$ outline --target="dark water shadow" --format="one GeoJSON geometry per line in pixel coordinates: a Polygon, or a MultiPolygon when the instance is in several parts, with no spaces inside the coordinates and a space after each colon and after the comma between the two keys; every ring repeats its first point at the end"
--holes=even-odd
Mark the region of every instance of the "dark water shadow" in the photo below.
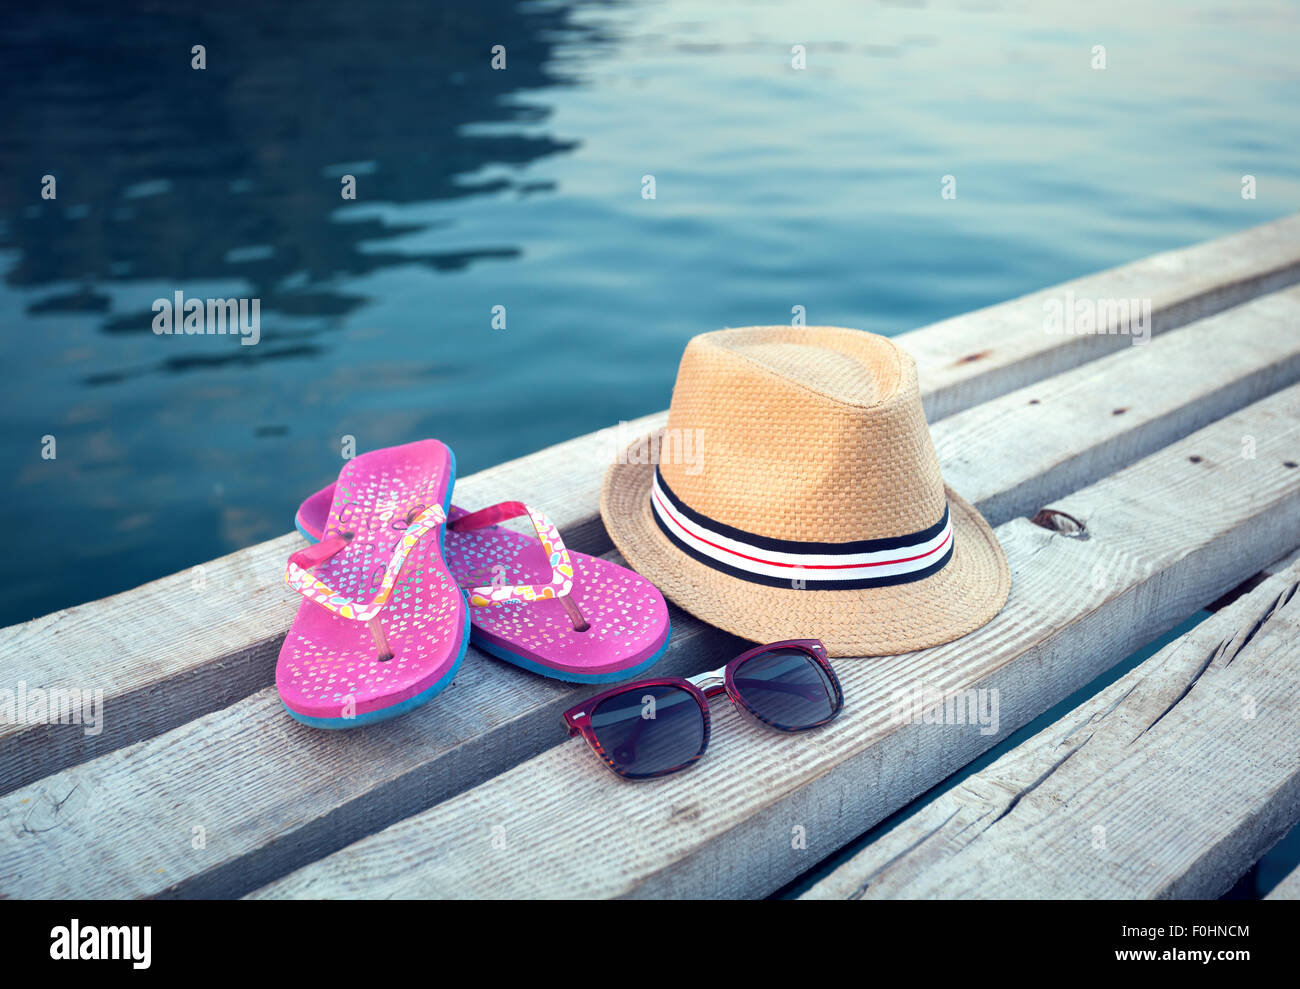
{"type": "MultiPolygon", "coordinates": [[[[340,177],[354,174],[363,204],[406,204],[501,193],[538,194],[548,189],[502,177],[465,181],[488,166],[522,166],[578,144],[542,134],[466,134],[467,125],[537,126],[550,111],[521,95],[571,82],[555,66],[559,42],[600,42],[597,31],[573,27],[568,8],[490,0],[456,5],[404,2],[381,5],[328,2],[294,7],[238,2],[187,13],[144,2],[112,9],[27,7],[8,11],[0,26],[0,83],[10,116],[0,141],[0,246],[19,252],[5,279],[13,288],[57,287],[26,307],[30,315],[85,313],[107,334],[148,334],[154,314],[148,309],[112,312],[110,296],[97,287],[124,280],[181,285],[220,279],[241,283],[240,293],[261,300],[267,345],[233,358],[243,363],[276,360],[274,314],[319,318],[316,335],[369,301],[364,295],[338,287],[385,268],[416,264],[441,272],[519,256],[520,247],[505,242],[471,250],[387,250],[382,245],[436,225],[346,217],[340,177]],[[49,174],[57,181],[57,200],[40,202],[41,176],[49,174]],[[205,46],[206,69],[191,68],[193,45],[205,46]],[[506,69],[492,69],[492,49],[505,45],[506,69]]],[[[82,384],[98,384],[152,372],[183,373],[191,362],[168,360],[147,368],[105,369],[82,384]]]]}

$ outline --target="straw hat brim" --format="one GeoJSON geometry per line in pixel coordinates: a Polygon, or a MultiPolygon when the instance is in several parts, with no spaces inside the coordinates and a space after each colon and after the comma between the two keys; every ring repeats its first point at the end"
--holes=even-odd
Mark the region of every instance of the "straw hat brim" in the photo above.
{"type": "Polygon", "coordinates": [[[947,487],[955,543],[951,561],[938,572],[918,581],[889,586],[846,590],[804,590],[763,585],[720,572],[687,555],[667,539],[655,521],[649,501],[655,465],[616,463],[607,470],[601,492],[601,515],[614,544],[630,566],[658,586],[666,597],[707,623],[758,643],[808,637],[821,639],[832,657],[895,655],[952,641],[988,623],[1007,602],[1011,575],[1004,553],[987,521],[964,499],[947,487]]]}

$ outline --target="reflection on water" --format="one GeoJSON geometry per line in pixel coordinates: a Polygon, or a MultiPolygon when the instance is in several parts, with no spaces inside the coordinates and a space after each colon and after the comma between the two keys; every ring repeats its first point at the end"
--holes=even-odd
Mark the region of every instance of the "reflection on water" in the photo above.
{"type": "Polygon", "coordinates": [[[388,245],[434,224],[345,216],[339,194],[342,175],[357,175],[365,201],[401,204],[538,189],[516,178],[463,179],[491,163],[518,167],[577,145],[542,134],[470,135],[461,132],[468,123],[538,123],[548,115],[544,106],[515,104],[510,96],[557,84],[562,78],[548,63],[554,38],[569,26],[564,9],[519,11],[509,2],[477,3],[459,11],[412,1],[379,18],[364,4],[334,4],[287,16],[265,4],[235,5],[188,18],[152,15],[83,17],[36,11],[25,24],[10,26],[0,70],[17,119],[4,144],[3,171],[13,178],[54,173],[66,208],[39,205],[30,182],[5,182],[0,197],[7,218],[4,245],[19,250],[5,278],[11,287],[59,286],[25,303],[27,314],[80,313],[95,317],[102,334],[149,334],[152,313],[142,294],[139,310],[115,308],[102,283],[147,280],[182,285],[210,278],[233,279],[266,310],[314,319],[314,326],[276,333],[274,346],[213,357],[176,353],[142,369],[98,369],[80,380],[90,386],[120,382],[134,374],[323,354],[319,334],[366,303],[366,293],[348,288],[372,273],[401,263],[454,272],[479,260],[518,258],[520,247],[507,243],[399,252],[388,245]],[[507,46],[509,72],[493,71],[487,58],[464,58],[498,44],[507,46]],[[209,64],[202,72],[191,69],[190,47],[202,42],[209,64]]]}
{"type": "Polygon", "coordinates": [[[1300,198],[1296,71],[1286,41],[1295,16],[1284,4],[1239,4],[1228,18],[1208,3],[1096,4],[1082,20],[1073,4],[521,3],[355,5],[327,0],[291,10],[237,1],[186,15],[154,2],[125,3],[103,15],[14,8],[0,23],[0,74],[9,118],[0,138],[0,324],[4,330],[5,489],[11,562],[0,582],[0,625],[108,594],[287,531],[298,499],[336,474],[345,436],[362,450],[434,434],[454,446],[462,473],[664,406],[683,342],[696,331],[786,319],[801,305],[811,319],[893,333],[1109,265],[1288,213],[1300,198]],[[152,302],[184,296],[260,298],[261,342],[248,347],[229,337],[154,336],[152,302]],[[1238,192],[1242,173],[1258,176],[1259,199],[1244,202],[1238,192]],[[1087,66],[1096,43],[1109,46],[1105,73],[1087,66]],[[939,198],[942,175],[957,176],[958,199],[939,198]],[[792,45],[807,46],[807,70],[791,69],[792,45]],[[342,176],[356,177],[356,201],[340,198],[342,176]],[[192,45],[205,46],[206,69],[191,69],[192,45]],[[57,179],[57,199],[40,198],[45,174],[57,179]],[[641,198],[644,175],[655,176],[657,199],[641,198]],[[506,47],[506,69],[490,67],[495,45],[506,47]],[[45,436],[56,442],[56,459],[41,459],[45,436]]]}
{"type": "MultiPolygon", "coordinates": [[[[126,587],[285,530],[291,498],[338,467],[340,429],[327,441],[293,409],[304,376],[331,379],[328,410],[300,410],[309,422],[367,401],[364,392],[398,391],[445,375],[422,347],[406,363],[353,376],[330,342],[372,298],[374,273],[394,270],[446,273],[521,256],[505,225],[479,243],[400,246],[405,237],[449,226],[450,220],[404,214],[404,205],[470,197],[526,197],[555,188],[527,177],[526,165],[579,145],[538,130],[550,113],[545,104],[521,98],[567,82],[552,53],[561,39],[600,43],[599,29],[574,27],[567,9],[493,1],[453,7],[415,2],[389,5],[381,18],[368,4],[319,4],[288,14],[264,4],[236,4],[177,16],[146,3],[133,12],[75,16],[35,9],[16,14],[0,30],[0,76],[14,119],[0,146],[0,247],[5,254],[7,349],[38,347],[40,365],[55,364],[49,391],[9,393],[10,407],[24,425],[4,451],[19,463],[12,495],[31,512],[69,523],[18,537],[27,572],[0,607],[0,625],[126,587]],[[267,327],[258,346],[152,334],[153,300],[180,290],[188,295],[257,298],[267,327]],[[358,203],[383,204],[384,215],[361,214],[339,195],[344,175],[355,177],[358,203]],[[57,459],[32,462],[31,443],[53,434],[57,459]],[[493,45],[506,46],[508,71],[492,70],[488,56],[493,45]],[[55,176],[57,199],[43,202],[38,191],[43,174],[55,176]],[[470,124],[510,126],[502,133],[466,133],[470,124]],[[191,68],[195,44],[204,45],[205,69],[191,68]],[[475,178],[492,165],[508,172],[475,178]]],[[[407,439],[407,429],[372,431],[361,412],[350,433],[379,444],[407,439]]],[[[306,405],[321,405],[327,396],[308,392],[306,405]]]]}

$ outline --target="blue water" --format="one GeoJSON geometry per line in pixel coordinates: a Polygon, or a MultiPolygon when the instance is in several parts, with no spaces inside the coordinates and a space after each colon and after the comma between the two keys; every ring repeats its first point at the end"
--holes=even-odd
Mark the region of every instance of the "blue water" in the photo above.
{"type": "Polygon", "coordinates": [[[0,131],[0,262],[7,562],[0,576],[0,625],[103,596],[287,531],[299,499],[337,474],[345,436],[361,450],[433,434],[452,444],[465,473],[666,405],[682,344],[696,332],[792,317],[895,333],[1114,264],[1274,219],[1300,204],[1300,81],[1296,3],[871,3],[635,2],[429,4],[317,3],[295,9],[234,1],[185,15],[159,3],[119,3],[102,16],[14,6],[0,22],[0,73],[7,119],[0,131]],[[152,302],[175,294],[261,299],[261,339],[154,335],[152,302]],[[1258,199],[1241,198],[1241,175],[1256,176],[1258,199]],[[342,175],[356,177],[357,200],[340,198],[342,175]],[[206,45],[206,69],[190,68],[193,44],[206,45]],[[806,45],[807,69],[791,68],[793,45],[806,45]],[[1106,69],[1090,68],[1094,44],[1106,45],[1106,69]],[[492,46],[506,46],[506,69],[490,68],[492,46]],[[940,197],[942,176],[955,176],[957,199],[940,197]],[[56,199],[40,198],[45,174],[56,177],[56,199]],[[492,328],[492,307],[505,306],[506,328],[492,328]],[[642,198],[645,175],[654,176],[656,199],[642,198]]]}

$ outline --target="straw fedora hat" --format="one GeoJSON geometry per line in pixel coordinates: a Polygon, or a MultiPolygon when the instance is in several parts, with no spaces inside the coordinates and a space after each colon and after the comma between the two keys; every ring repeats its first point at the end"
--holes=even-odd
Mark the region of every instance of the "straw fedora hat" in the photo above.
{"type": "Polygon", "coordinates": [[[944,485],[922,407],[915,361],[888,337],[837,327],[770,326],[730,329],[698,335],[689,342],[681,360],[666,427],[626,448],[604,476],[601,515],[616,547],[633,567],[660,587],[666,596],[704,621],[756,642],[818,636],[834,657],[894,654],[947,642],[985,625],[1004,605],[1010,590],[1009,565],[989,525],[969,503],[944,485]]]}

